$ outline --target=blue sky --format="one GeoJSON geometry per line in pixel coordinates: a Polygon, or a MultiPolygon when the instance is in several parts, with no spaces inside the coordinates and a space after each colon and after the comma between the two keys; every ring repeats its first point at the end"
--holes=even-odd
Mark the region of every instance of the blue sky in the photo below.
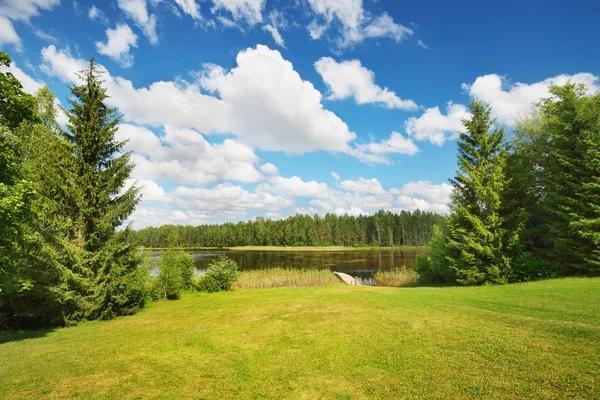
{"type": "Polygon", "coordinates": [[[531,104],[546,96],[549,84],[578,81],[597,91],[600,60],[598,48],[600,4],[592,1],[531,1],[475,2],[363,0],[0,0],[0,48],[15,60],[10,69],[31,93],[47,83],[64,106],[69,93],[66,85],[77,83],[76,74],[93,55],[104,68],[110,102],[124,114],[118,137],[129,140],[127,147],[136,163],[132,181],[143,187],[144,199],[132,217],[134,227],[167,223],[194,224],[246,220],[258,215],[278,218],[297,213],[371,213],[379,209],[448,212],[449,179],[455,172],[456,135],[470,99],[476,97],[490,103],[497,121],[509,129],[531,109],[531,104]]]}

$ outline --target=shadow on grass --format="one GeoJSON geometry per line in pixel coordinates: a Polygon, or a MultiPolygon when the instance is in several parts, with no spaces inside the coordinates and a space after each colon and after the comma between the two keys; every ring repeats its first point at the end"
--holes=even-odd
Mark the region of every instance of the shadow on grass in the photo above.
{"type": "Polygon", "coordinates": [[[43,330],[10,330],[8,331],[4,330],[0,330],[0,345],[5,343],[14,342],[30,339],[45,337],[50,333],[54,331],[54,329],[45,329],[43,330]]]}

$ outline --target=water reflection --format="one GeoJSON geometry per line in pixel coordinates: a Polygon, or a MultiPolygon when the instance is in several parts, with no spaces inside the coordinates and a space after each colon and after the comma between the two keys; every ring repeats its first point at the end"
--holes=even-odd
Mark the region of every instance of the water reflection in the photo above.
{"type": "MultiPolygon", "coordinates": [[[[378,271],[383,271],[406,267],[411,268],[415,263],[419,252],[412,250],[396,249],[398,250],[375,250],[331,252],[261,251],[203,250],[190,250],[198,274],[204,273],[212,260],[223,254],[236,261],[242,270],[266,269],[277,267],[300,269],[327,268],[333,271],[344,272],[355,277],[363,284],[374,284],[373,275],[378,271]]],[[[154,251],[153,257],[159,258],[160,251],[154,251]]]]}

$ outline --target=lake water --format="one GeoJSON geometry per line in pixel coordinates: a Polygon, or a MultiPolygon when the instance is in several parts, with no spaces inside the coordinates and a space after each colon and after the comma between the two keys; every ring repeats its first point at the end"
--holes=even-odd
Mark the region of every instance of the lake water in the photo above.
{"type": "MultiPolygon", "coordinates": [[[[241,270],[265,269],[279,267],[297,269],[309,269],[326,268],[332,271],[344,272],[355,277],[364,284],[374,284],[373,275],[378,271],[385,271],[405,267],[410,268],[415,264],[418,251],[398,249],[394,250],[387,250],[327,251],[306,252],[298,251],[258,251],[206,250],[188,250],[195,262],[197,274],[201,274],[206,271],[211,261],[221,255],[225,255],[238,263],[241,270]]],[[[160,253],[155,251],[152,256],[158,258],[160,253]]]]}

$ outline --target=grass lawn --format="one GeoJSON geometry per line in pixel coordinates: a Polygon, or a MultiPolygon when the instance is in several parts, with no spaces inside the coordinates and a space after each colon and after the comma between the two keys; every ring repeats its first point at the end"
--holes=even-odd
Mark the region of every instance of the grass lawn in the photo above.
{"type": "Polygon", "coordinates": [[[178,301],[156,303],[137,315],[106,322],[88,322],[75,327],[35,333],[0,333],[0,399],[76,398],[167,398],[316,399],[429,398],[440,399],[481,398],[524,399],[600,398],[600,279],[562,279],[498,287],[452,288],[399,288],[334,286],[286,289],[237,290],[229,293],[189,295],[178,301]]]}

